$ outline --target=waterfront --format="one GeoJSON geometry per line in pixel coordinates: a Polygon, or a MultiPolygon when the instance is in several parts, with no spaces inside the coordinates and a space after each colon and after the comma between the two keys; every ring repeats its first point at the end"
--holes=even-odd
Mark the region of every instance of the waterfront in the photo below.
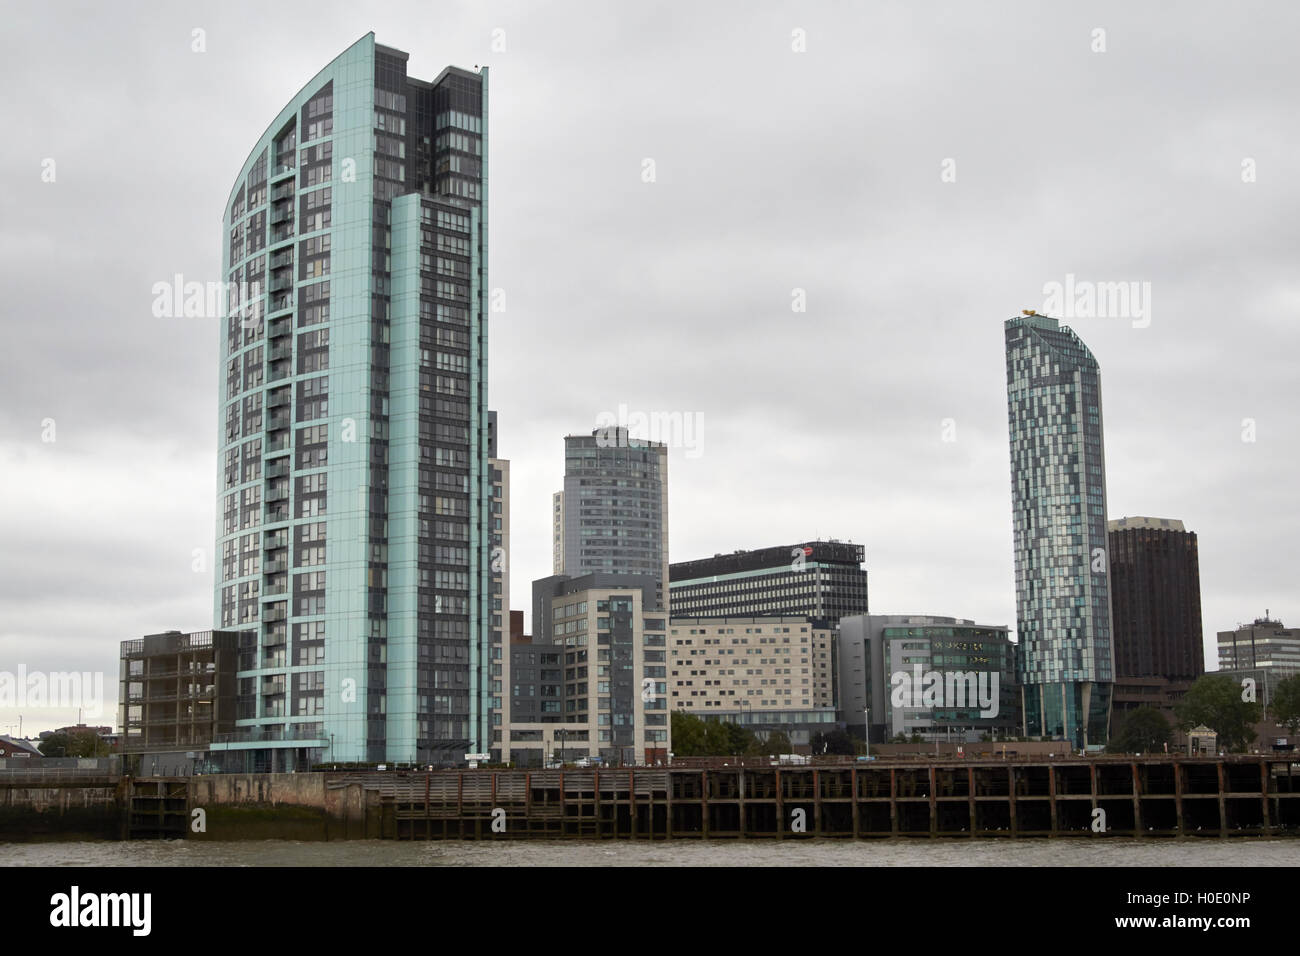
{"type": "Polygon", "coordinates": [[[114,842],[0,843],[0,866],[285,866],[310,867],[391,866],[531,867],[542,866],[668,866],[709,867],[1066,866],[1146,867],[1300,866],[1300,841],[1292,839],[1218,839],[1138,840],[1109,837],[1036,840],[891,839],[874,841],[680,841],[668,842],[598,841],[464,841],[398,842],[386,840],[358,840],[329,842],[267,841],[214,842],[182,840],[114,842]]]}

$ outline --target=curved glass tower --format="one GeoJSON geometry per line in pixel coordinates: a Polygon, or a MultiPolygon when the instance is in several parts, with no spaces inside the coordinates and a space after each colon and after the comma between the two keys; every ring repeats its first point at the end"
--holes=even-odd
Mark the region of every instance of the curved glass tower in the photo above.
{"type": "Polygon", "coordinates": [[[244,293],[222,324],[215,627],[243,630],[238,656],[236,733],[214,744],[214,757],[229,769],[293,770],[321,761],[452,763],[490,744],[491,662],[499,653],[491,603],[487,388],[487,73],[448,67],[431,83],[406,76],[407,54],[378,45],[369,33],[323,69],[282,109],[250,152],[232,187],[223,222],[224,276],[244,293]]]}
{"type": "Polygon", "coordinates": [[[1092,353],[1071,329],[1046,316],[1031,315],[1006,321],[1005,332],[1017,602],[1017,672],[1022,687],[1025,734],[1067,739],[1077,747],[1105,743],[1108,738],[1113,669],[1110,591],[1108,581],[1106,496],[1099,367],[1092,353]]]}

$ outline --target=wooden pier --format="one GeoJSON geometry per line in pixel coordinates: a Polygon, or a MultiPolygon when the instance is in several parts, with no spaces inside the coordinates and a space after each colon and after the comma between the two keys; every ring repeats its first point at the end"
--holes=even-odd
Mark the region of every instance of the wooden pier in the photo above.
{"type": "Polygon", "coordinates": [[[399,839],[769,839],[929,837],[952,838],[1259,836],[1300,835],[1300,763],[1270,755],[1217,757],[1139,757],[1045,760],[968,760],[898,761],[818,766],[453,771],[365,775],[364,788],[378,791],[384,837],[399,839]]]}

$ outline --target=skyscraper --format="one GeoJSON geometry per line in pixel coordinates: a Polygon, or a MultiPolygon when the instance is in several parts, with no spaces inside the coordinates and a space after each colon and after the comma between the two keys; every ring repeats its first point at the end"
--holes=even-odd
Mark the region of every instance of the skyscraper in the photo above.
{"type": "Polygon", "coordinates": [[[669,581],[668,552],[667,445],[630,438],[625,426],[609,426],[594,430],[590,435],[570,435],[565,438],[565,472],[563,492],[552,501],[556,536],[553,574],[575,577],[593,573],[651,576],[656,579],[654,610],[667,610],[669,581]]]}
{"type": "Polygon", "coordinates": [[[1017,669],[1022,689],[1025,734],[1063,736],[1077,746],[1105,743],[1108,737],[1113,672],[1102,417],[1099,367],[1091,352],[1072,330],[1045,316],[1029,315],[1005,322],[1005,334],[1017,607],[1017,669]]]}
{"type": "Polygon", "coordinates": [[[487,75],[448,66],[431,83],[406,76],[407,54],[378,45],[369,33],[326,66],[276,115],[238,173],[226,207],[222,234],[225,278],[252,291],[222,323],[217,548],[215,626],[250,631],[239,650],[236,730],[226,763],[254,770],[295,769],[316,760],[439,763],[486,750],[489,734],[491,635],[491,476],[488,464],[486,277],[487,264],[487,75]]]}
{"type": "Polygon", "coordinates": [[[1138,677],[1190,681],[1204,673],[1204,660],[1197,539],[1194,533],[1186,531],[1182,521],[1147,517],[1126,517],[1108,523],[1109,571],[1111,578],[1114,634],[1114,672],[1117,679],[1138,677]]]}

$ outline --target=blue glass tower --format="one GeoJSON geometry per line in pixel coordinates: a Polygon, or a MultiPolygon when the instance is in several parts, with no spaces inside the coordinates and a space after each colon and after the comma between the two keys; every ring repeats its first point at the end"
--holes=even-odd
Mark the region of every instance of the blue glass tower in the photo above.
{"type": "Polygon", "coordinates": [[[249,155],[232,188],[223,223],[224,275],[249,293],[222,323],[215,625],[246,631],[238,649],[236,733],[213,746],[214,757],[233,769],[290,770],[318,761],[449,763],[488,747],[494,622],[491,599],[487,389],[487,73],[448,67],[431,83],[406,76],[407,54],[377,45],[369,33],[322,70],[279,112],[249,155]]]}
{"type": "Polygon", "coordinates": [[[1017,605],[1017,670],[1022,689],[1023,722],[1026,735],[1061,737],[1080,747],[1104,743],[1108,738],[1113,670],[1111,611],[1108,573],[1105,473],[1099,369],[1095,357],[1072,330],[1045,316],[1030,315],[1005,322],[1005,332],[1017,605]]]}

